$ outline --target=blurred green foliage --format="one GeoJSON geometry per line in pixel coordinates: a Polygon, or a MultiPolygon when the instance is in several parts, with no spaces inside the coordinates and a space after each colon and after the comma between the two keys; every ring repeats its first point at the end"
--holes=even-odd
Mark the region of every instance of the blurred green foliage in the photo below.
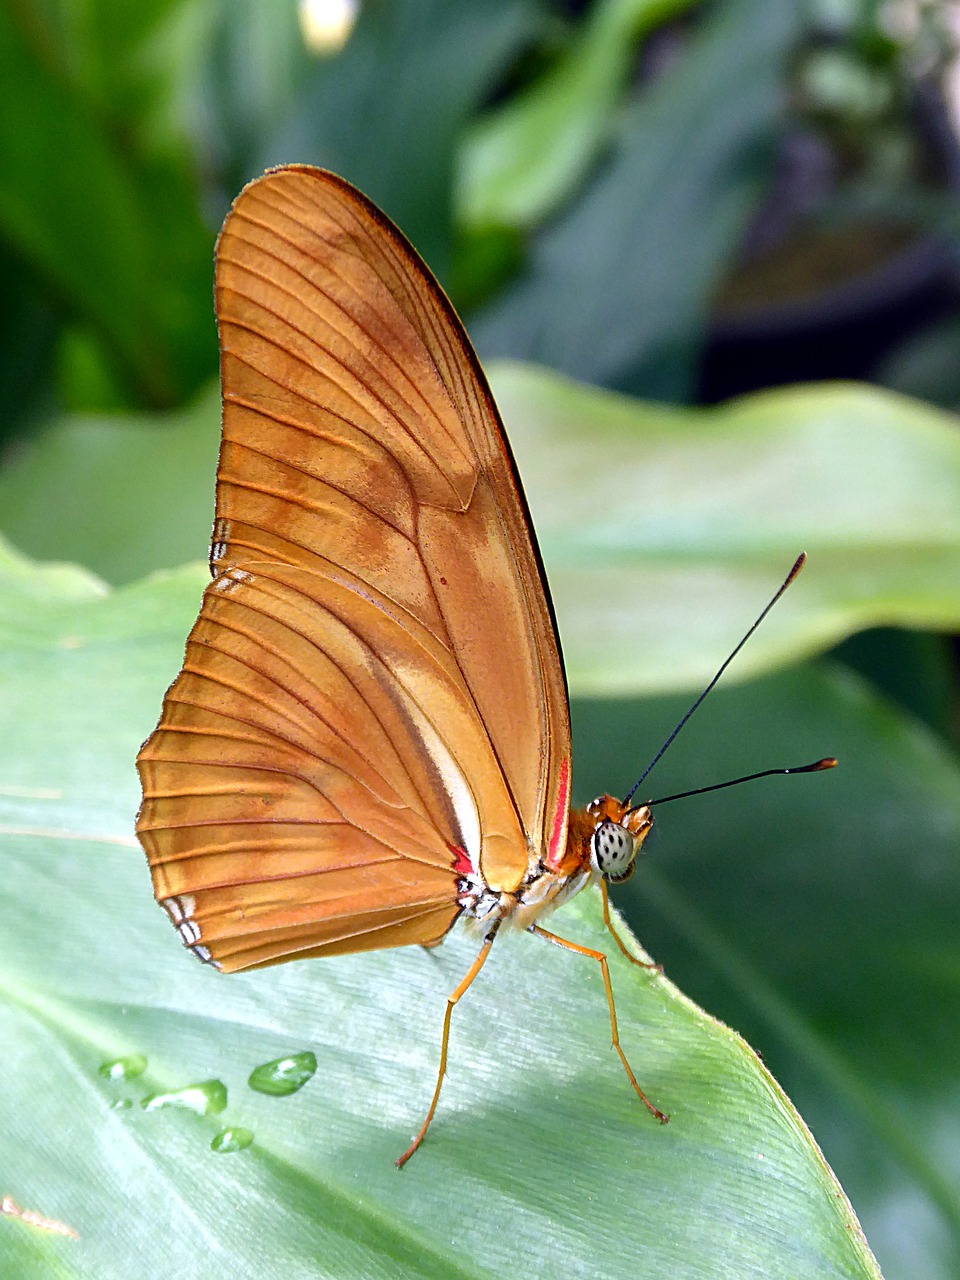
{"type": "MultiPolygon", "coordinates": [[[[774,784],[768,792],[697,802],[659,825],[656,854],[631,885],[625,908],[651,949],[690,994],[762,1045],[850,1191],[889,1280],[946,1280],[960,1271],[960,1134],[953,1034],[960,953],[957,841],[957,660],[950,640],[960,606],[956,420],[904,399],[860,389],[783,391],[717,412],[692,408],[718,292],[775,196],[798,96],[882,188],[878,203],[910,222],[906,237],[959,225],[952,196],[900,188],[918,167],[903,160],[905,77],[949,56],[926,3],[898,7],[919,17],[907,34],[882,27],[887,6],[873,0],[596,0],[583,6],[543,0],[367,0],[342,50],[311,50],[292,0],[0,0],[0,530],[37,557],[78,561],[116,585],[205,554],[217,437],[217,346],[210,287],[216,231],[233,195],[268,165],[294,161],[326,165],[358,184],[402,226],[460,306],[481,355],[540,361],[559,373],[640,398],[630,404],[533,371],[501,368],[496,378],[553,575],[576,701],[578,791],[627,787],[682,705],[633,695],[692,689],[719,660],[803,541],[812,564],[740,672],[773,671],[763,681],[718,694],[657,773],[661,792],[831,750],[843,755],[847,777],[774,784]],[[852,633],[829,663],[785,667],[852,633]]],[[[947,314],[888,353],[877,375],[886,385],[949,408],[960,404],[959,321],[947,314]]],[[[25,782],[41,786],[51,746],[34,745],[25,782]]],[[[122,725],[131,741],[151,725],[122,725]]]]}
{"type": "Polygon", "coordinates": [[[361,187],[400,224],[442,280],[470,279],[469,295],[489,299],[474,328],[480,352],[542,359],[568,373],[662,398],[688,397],[708,302],[769,172],[780,122],[784,61],[799,31],[792,7],[731,0],[693,30],[680,67],[633,91],[637,43],[666,18],[694,9],[690,0],[605,0],[581,21],[562,24],[544,0],[476,0],[455,7],[440,0],[365,4],[346,47],[334,58],[309,57],[297,36],[295,6],[191,0],[147,0],[131,14],[122,4],[21,4],[0,5],[0,150],[6,175],[0,194],[0,236],[19,287],[3,320],[18,342],[19,394],[7,404],[1,430],[9,436],[54,403],[65,409],[172,408],[189,399],[217,368],[208,290],[215,228],[238,186],[270,164],[293,160],[331,167],[361,187]],[[488,249],[522,235],[511,280],[502,282],[502,256],[488,249]]]}

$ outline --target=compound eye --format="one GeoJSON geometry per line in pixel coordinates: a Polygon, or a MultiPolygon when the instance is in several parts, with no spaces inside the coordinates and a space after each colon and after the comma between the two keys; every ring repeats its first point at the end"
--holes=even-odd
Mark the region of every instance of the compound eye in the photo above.
{"type": "Polygon", "coordinates": [[[592,851],[596,867],[604,877],[614,882],[621,882],[629,878],[632,873],[635,855],[635,841],[631,833],[619,824],[606,819],[596,827],[592,837],[592,851]]]}
{"type": "Polygon", "coordinates": [[[622,872],[618,873],[607,873],[606,880],[612,884],[621,884],[629,881],[632,877],[636,869],[636,860],[630,862],[622,872]]]}

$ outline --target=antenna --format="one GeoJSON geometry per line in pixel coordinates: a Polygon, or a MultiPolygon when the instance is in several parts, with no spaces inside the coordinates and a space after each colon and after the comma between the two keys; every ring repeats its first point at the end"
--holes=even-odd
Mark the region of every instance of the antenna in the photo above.
{"type": "Polygon", "coordinates": [[[684,726],[718,682],[725,671],[770,611],[801,571],[806,559],[806,553],[802,552],[797,558],[786,578],[751,626],[720,667],[708,684],[687,711],[650,762],[622,802],[625,808],[629,805],[632,798],[643,782],[668,749],[684,726]]]}
{"type": "Polygon", "coordinates": [[[833,757],[826,757],[804,766],[769,769],[730,780],[663,797],[645,803],[647,808],[672,801],[726,788],[765,777],[783,774],[810,773],[835,768],[839,762],[833,757]]]}

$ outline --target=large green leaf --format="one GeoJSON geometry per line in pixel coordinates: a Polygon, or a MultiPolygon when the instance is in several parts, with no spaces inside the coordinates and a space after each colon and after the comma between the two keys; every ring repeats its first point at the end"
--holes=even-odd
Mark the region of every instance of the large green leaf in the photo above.
{"type": "Polygon", "coordinates": [[[660,691],[701,686],[731,648],[801,549],[810,553],[811,569],[801,577],[738,661],[734,674],[741,677],[808,654],[860,628],[886,623],[955,629],[960,621],[960,433],[952,416],[899,396],[852,384],[797,387],[751,396],[714,409],[684,410],[654,406],[574,384],[528,367],[499,366],[494,382],[537,528],[559,617],[570,682],[582,692],[660,691]]]}
{"type": "Polygon", "coordinates": [[[112,582],[126,582],[158,567],[171,567],[205,556],[213,517],[215,473],[220,431],[219,393],[212,385],[188,408],[166,414],[67,415],[30,443],[24,443],[0,474],[0,528],[19,545],[44,558],[81,561],[112,582]]]}
{"type": "MultiPolygon", "coordinates": [[[[649,1093],[673,1113],[669,1127],[659,1127],[633,1097],[613,1055],[599,975],[590,963],[522,936],[505,939],[456,1015],[448,1085],[429,1141],[402,1174],[390,1162],[407,1141],[430,1092],[443,999],[462,976],[475,947],[456,936],[435,953],[412,950],[288,966],[254,976],[223,978],[186,957],[151,897],[146,866],[130,835],[136,797],[132,758],[178,663],[201,581],[197,571],[166,575],[110,595],[79,570],[28,565],[10,554],[0,567],[0,807],[5,873],[0,884],[3,919],[0,1012],[8,1054],[0,1107],[6,1195],[79,1231],[75,1242],[0,1218],[9,1273],[134,1280],[142,1276],[279,1277],[569,1275],[689,1278],[877,1277],[849,1205],[788,1101],[745,1043],[690,1004],[666,979],[642,973],[614,954],[611,962],[625,1044],[649,1093]],[[112,1108],[117,1098],[211,1079],[227,1085],[229,1106],[219,1117],[112,1108]],[[244,1086],[252,1066],[304,1048],[317,1054],[318,1076],[292,1099],[265,1098],[244,1086]],[[130,1052],[148,1057],[147,1074],[122,1086],[98,1077],[100,1062],[130,1052]],[[247,1126],[256,1142],[243,1154],[215,1155],[208,1145],[222,1124],[247,1126]]],[[[606,946],[596,899],[587,895],[556,918],[581,943],[606,946]]]]}
{"type": "MultiPolygon", "coordinates": [[[[851,384],[787,389],[742,399],[722,408],[683,410],[646,404],[582,386],[535,367],[499,365],[492,377],[525,485],[555,597],[571,684],[583,693],[663,692],[702,685],[746,628],[801,549],[810,553],[811,565],[741,656],[731,676],[742,678],[829,646],[857,629],[880,625],[956,628],[960,617],[960,438],[954,417],[897,395],[851,384]]],[[[212,388],[187,412],[159,417],[65,419],[0,472],[0,529],[34,556],[80,560],[115,582],[206,554],[218,433],[217,397],[212,388]]]]}

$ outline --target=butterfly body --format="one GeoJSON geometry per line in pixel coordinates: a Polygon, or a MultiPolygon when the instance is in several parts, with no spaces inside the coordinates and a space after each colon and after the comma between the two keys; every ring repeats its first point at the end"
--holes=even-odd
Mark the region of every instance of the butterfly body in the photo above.
{"type": "Polygon", "coordinates": [[[538,858],[514,893],[496,892],[468,865],[458,884],[458,899],[464,919],[473,932],[485,935],[494,923],[499,922],[511,930],[527,930],[536,925],[586,887],[599,884],[603,880],[618,883],[630,878],[643,842],[652,824],[650,810],[643,805],[629,811],[614,797],[603,795],[586,807],[570,810],[566,843],[562,856],[553,858],[551,863],[538,858]]]}
{"type": "Polygon", "coordinates": [[[478,874],[469,874],[458,882],[458,899],[465,924],[475,936],[486,937],[495,923],[511,930],[526,930],[562,905],[588,884],[596,875],[588,865],[561,874],[539,866],[530,872],[515,892],[510,893],[493,891],[478,874]]]}
{"type": "MultiPolygon", "coordinates": [[[[544,931],[538,922],[588,884],[626,878],[650,824],[649,812],[606,798],[570,811],[570,727],[566,685],[549,594],[515,466],[489,387],[459,320],[436,281],[399,231],[360,192],[330,173],[294,165],[272,171],[243,190],[227,218],[217,246],[215,297],[220,336],[223,425],[208,584],[180,674],[167,692],[159,724],[137,757],[144,794],[136,829],[150,864],[155,892],[188,950],[226,973],[307,958],[411,944],[434,945],[462,918],[483,938],[478,960],[447,1006],[440,1077],[422,1137],[439,1095],[451,1009],[481,966],[500,927],[529,930],[571,950],[585,950],[544,931]]],[[[587,950],[602,966],[616,1044],[615,1020],[605,958],[587,950]]]]}

